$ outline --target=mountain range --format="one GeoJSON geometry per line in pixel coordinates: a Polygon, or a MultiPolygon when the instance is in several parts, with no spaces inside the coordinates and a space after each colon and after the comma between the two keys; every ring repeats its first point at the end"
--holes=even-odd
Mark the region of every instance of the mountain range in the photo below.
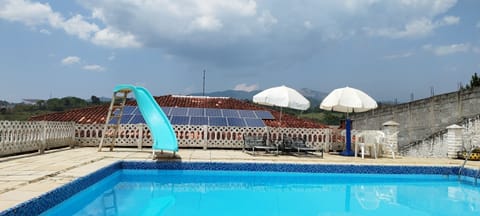
{"type": "MultiPolygon", "coordinates": [[[[227,90],[223,91],[219,91],[207,93],[205,93],[205,96],[216,97],[228,97],[237,99],[242,100],[247,100],[251,101],[254,95],[262,91],[263,90],[258,90],[247,92],[248,91],[230,90],[227,90]]],[[[310,101],[311,105],[311,107],[318,107],[323,99],[324,98],[326,97],[328,93],[326,93],[306,88],[302,88],[302,89],[297,90],[310,101]]],[[[194,94],[190,94],[190,96],[201,96],[204,94],[200,93],[192,93],[194,94]]]]}
{"type": "MultiPolygon", "coordinates": [[[[247,100],[252,101],[253,96],[263,90],[258,90],[247,92],[248,91],[232,90],[225,90],[223,91],[218,91],[207,93],[205,93],[205,96],[216,97],[228,97],[237,99],[242,100],[247,100]]],[[[297,90],[310,101],[312,107],[318,107],[323,99],[328,94],[326,93],[306,88],[302,88],[302,89],[297,90]]],[[[112,98],[106,97],[99,97],[101,102],[110,102],[112,98]]],[[[8,103],[10,102],[0,100],[0,106],[5,106],[14,103],[8,103]]],[[[189,96],[201,96],[203,93],[193,93],[189,96]]],[[[91,98],[87,98],[86,101],[91,103],[91,98]]]]}

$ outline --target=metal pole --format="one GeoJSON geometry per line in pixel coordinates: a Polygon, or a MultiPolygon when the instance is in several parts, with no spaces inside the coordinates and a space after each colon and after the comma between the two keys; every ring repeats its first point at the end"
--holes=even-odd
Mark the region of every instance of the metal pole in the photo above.
{"type": "Polygon", "coordinates": [[[352,156],[355,154],[351,149],[351,121],[348,116],[348,111],[346,115],[347,116],[346,118],[345,127],[346,125],[345,131],[346,129],[346,135],[345,139],[346,143],[346,147],[344,151],[340,153],[342,154],[340,155],[347,156],[352,156]]]}

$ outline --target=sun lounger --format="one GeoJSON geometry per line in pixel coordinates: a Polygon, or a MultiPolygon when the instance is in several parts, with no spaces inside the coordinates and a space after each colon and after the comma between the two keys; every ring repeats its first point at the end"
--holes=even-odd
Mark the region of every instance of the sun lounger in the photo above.
{"type": "Polygon", "coordinates": [[[282,138],[276,141],[277,145],[279,149],[282,153],[289,153],[292,149],[291,147],[293,142],[292,138],[289,137],[284,135],[282,138]]]}
{"type": "Polygon", "coordinates": [[[243,138],[244,143],[242,150],[243,151],[248,150],[252,150],[254,145],[255,145],[255,137],[253,136],[245,135],[244,133],[243,138]]]}
{"type": "Polygon", "coordinates": [[[310,147],[306,145],[304,140],[300,138],[294,138],[292,142],[291,148],[298,153],[303,152],[307,153],[310,152],[319,152],[321,153],[321,157],[323,157],[323,149],[320,148],[310,147]]]}
{"type": "Polygon", "coordinates": [[[275,151],[275,154],[279,155],[278,154],[278,146],[274,144],[270,143],[271,144],[267,144],[265,136],[257,135],[244,135],[244,149],[252,149],[252,154],[255,155],[255,150],[259,150],[260,149],[265,151],[266,152],[275,151]]]}

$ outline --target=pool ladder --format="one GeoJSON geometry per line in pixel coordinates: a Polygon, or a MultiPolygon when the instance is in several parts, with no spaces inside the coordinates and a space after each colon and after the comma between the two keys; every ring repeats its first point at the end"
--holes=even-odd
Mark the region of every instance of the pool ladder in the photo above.
{"type": "MultiPolygon", "coordinates": [[[[470,158],[471,155],[473,151],[476,147],[477,146],[473,147],[468,151],[464,161],[462,165],[459,170],[458,174],[458,178],[460,179],[462,174],[463,174],[463,170],[465,169],[465,166],[467,162],[470,158]]],[[[474,177],[473,176],[475,185],[477,185],[477,181],[479,177],[480,179],[480,169],[478,169],[474,177]]]]}
{"type": "Polygon", "coordinates": [[[132,91],[128,90],[122,90],[114,92],[110,105],[105,123],[102,133],[100,143],[98,149],[99,153],[101,151],[106,137],[110,138],[110,151],[113,151],[113,147],[115,143],[117,136],[118,138],[120,127],[121,121],[128,94],[132,91]],[[114,119],[114,125],[109,123],[114,119]]]}
{"type": "Polygon", "coordinates": [[[114,190],[110,190],[110,191],[105,192],[102,197],[103,209],[103,215],[107,216],[112,215],[118,215],[117,201],[116,194],[114,190]]]}

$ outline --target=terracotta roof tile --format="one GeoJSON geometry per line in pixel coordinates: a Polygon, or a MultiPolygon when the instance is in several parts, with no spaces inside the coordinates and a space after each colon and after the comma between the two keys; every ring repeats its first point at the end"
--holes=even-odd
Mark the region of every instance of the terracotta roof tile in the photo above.
{"type": "MultiPolygon", "coordinates": [[[[208,108],[231,109],[256,110],[266,110],[271,112],[276,119],[274,120],[264,120],[265,124],[269,126],[276,127],[280,126],[279,118],[280,116],[280,112],[248,102],[231,98],[217,97],[205,97],[183,96],[177,96],[168,95],[164,96],[154,97],[158,104],[162,107],[187,107],[208,108]]],[[[30,121],[73,121],[80,124],[105,123],[105,120],[108,113],[109,104],[77,109],[61,112],[30,117],[30,121]]],[[[325,128],[328,126],[311,121],[300,119],[284,113],[282,115],[281,127],[314,128],[325,128]]],[[[127,105],[136,106],[136,101],[132,100],[127,102],[127,105]]]]}

